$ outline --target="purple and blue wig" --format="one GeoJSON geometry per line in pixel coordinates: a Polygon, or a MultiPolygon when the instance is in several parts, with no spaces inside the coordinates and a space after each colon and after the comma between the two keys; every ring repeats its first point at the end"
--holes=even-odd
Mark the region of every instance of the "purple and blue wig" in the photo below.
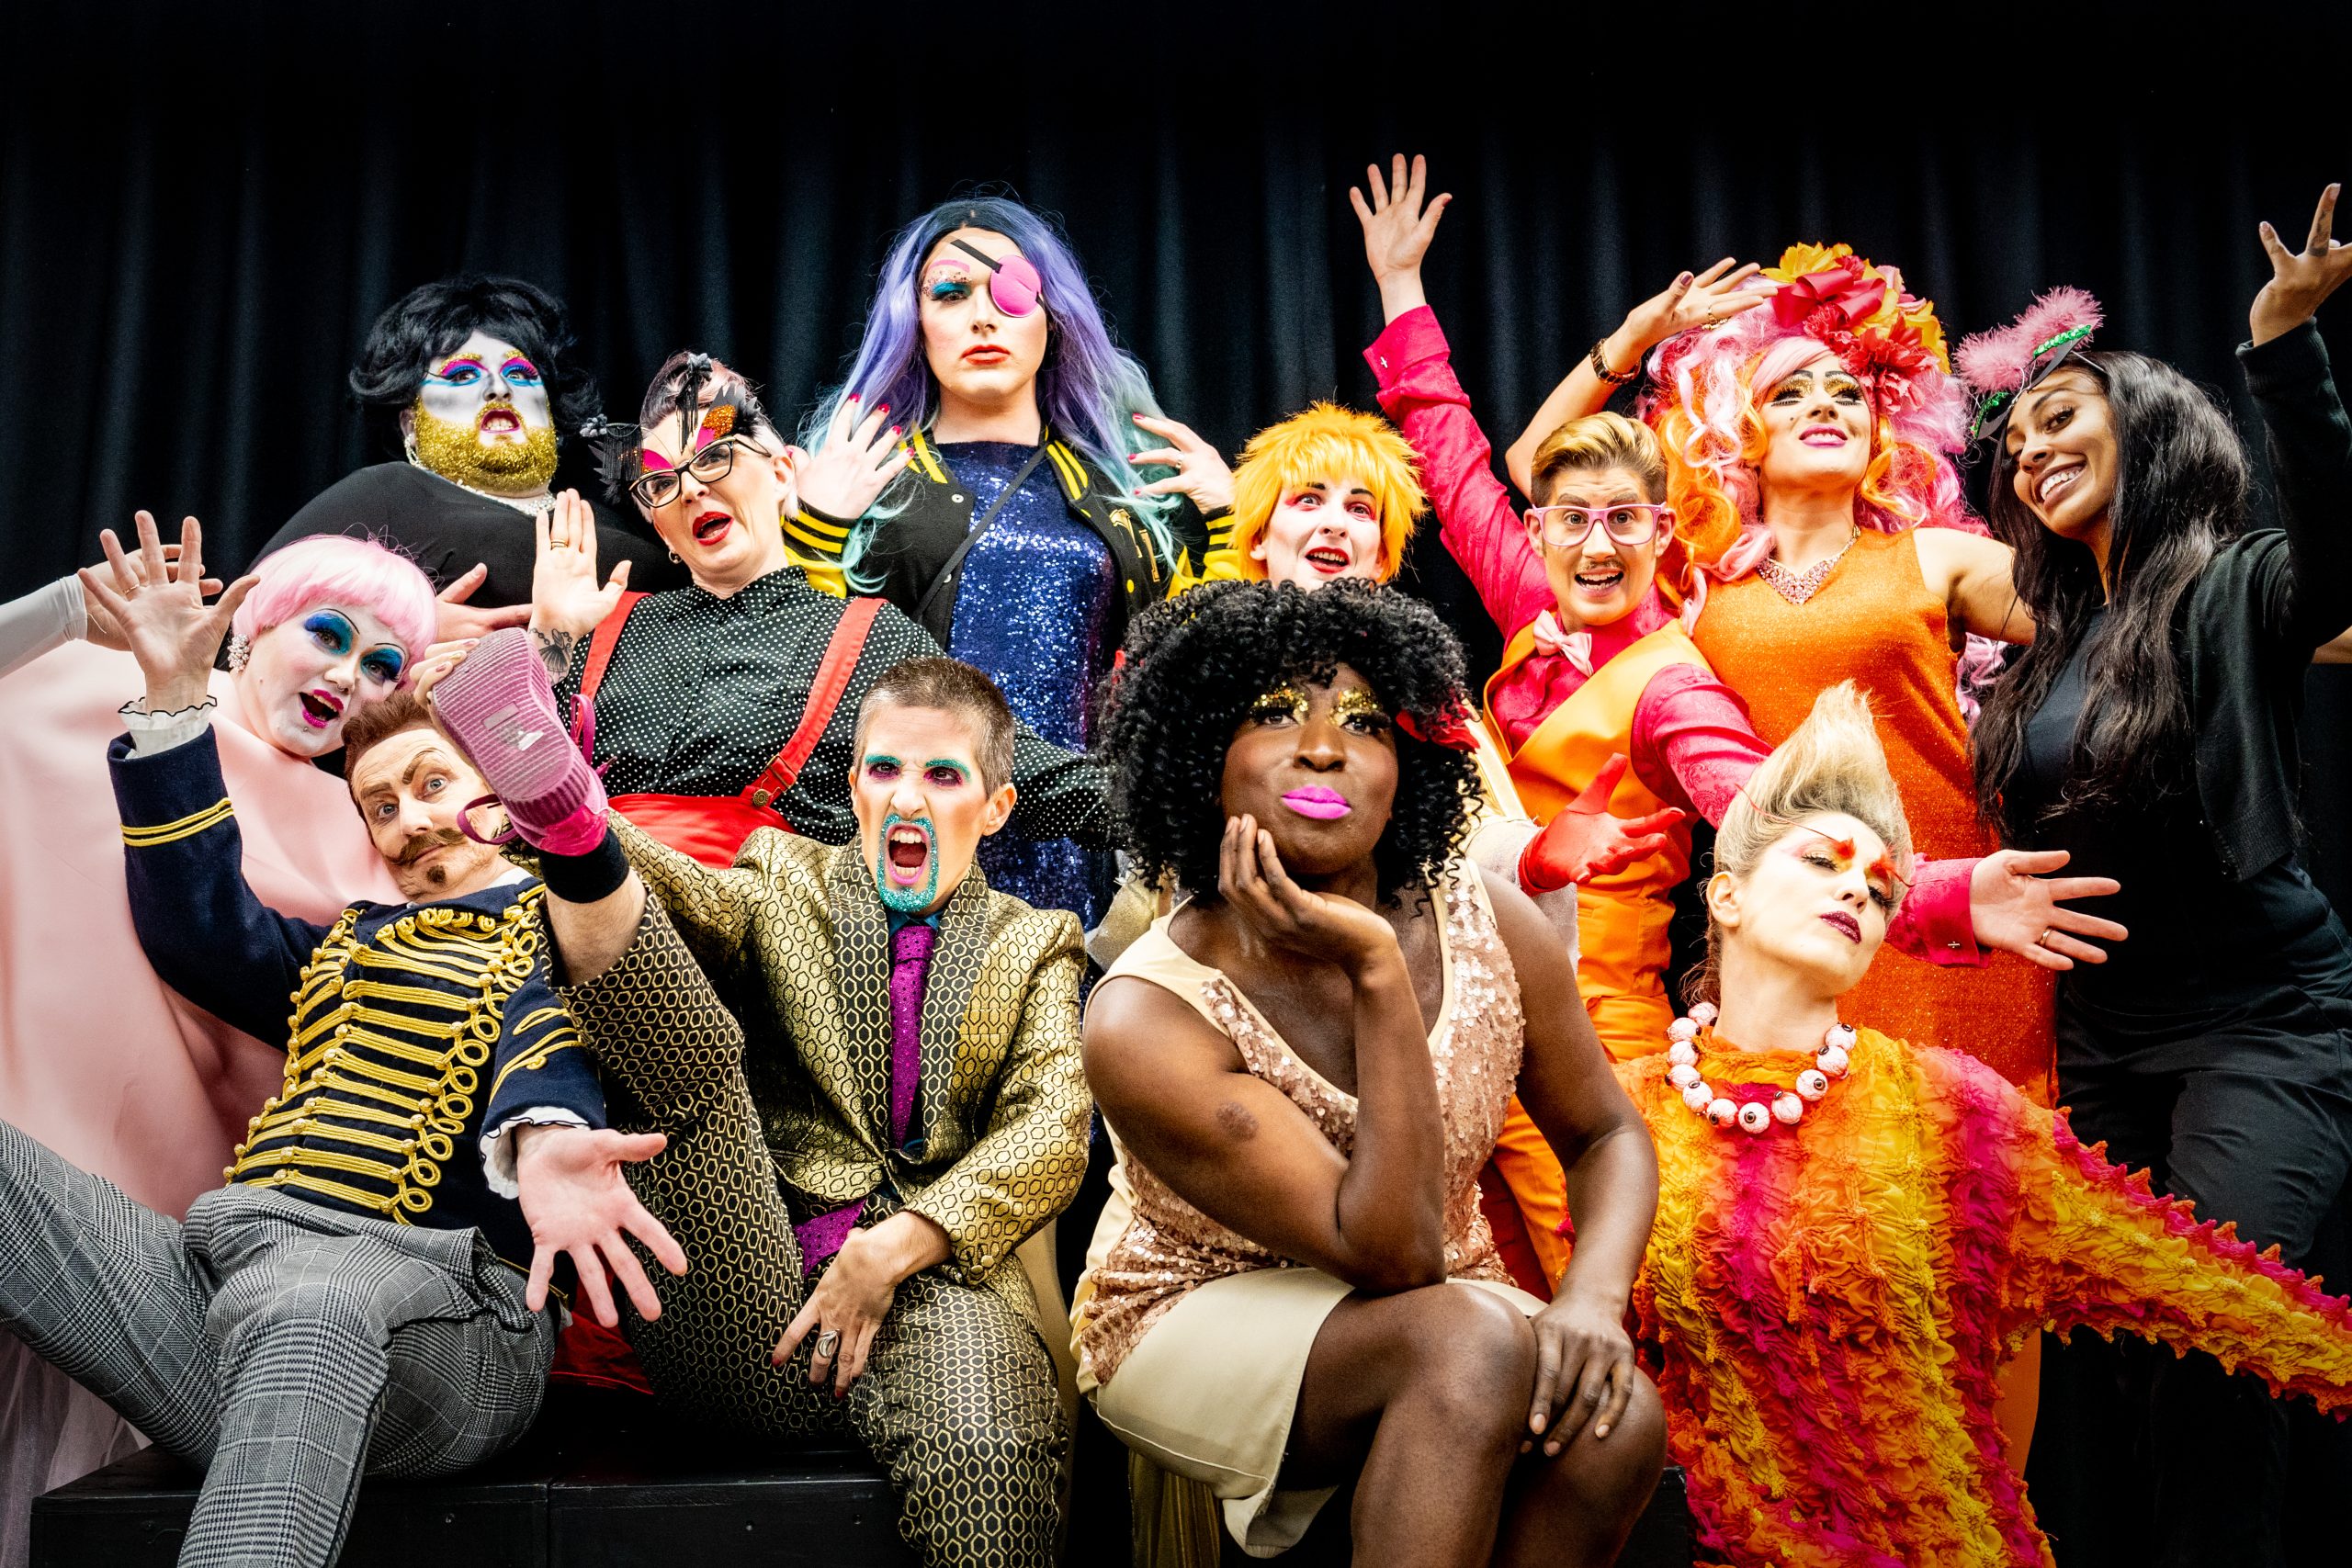
{"type": "MultiPolygon", "coordinates": [[[[1166,560],[1175,556],[1164,518],[1176,497],[1136,495],[1136,487],[1171,470],[1137,470],[1127,456],[1161,442],[1135,425],[1129,415],[1161,413],[1141,363],[1114,344],[1084,273],[1066,239],[1048,220],[1006,197],[980,196],[942,203],[905,226],[893,239],[879,271],[876,295],[847,379],[822,398],[803,428],[801,445],[813,451],[820,445],[842,400],[855,394],[867,410],[885,403],[912,429],[927,429],[936,412],[936,388],[926,363],[919,316],[919,274],[924,259],[944,236],[962,227],[993,231],[1009,237],[1043,276],[1042,301],[1053,332],[1035,384],[1043,422],[1108,486],[1125,494],[1166,560]]],[[[858,567],[876,525],[900,511],[916,479],[910,472],[901,477],[852,532],[844,563],[853,586],[865,588],[858,567]]]]}

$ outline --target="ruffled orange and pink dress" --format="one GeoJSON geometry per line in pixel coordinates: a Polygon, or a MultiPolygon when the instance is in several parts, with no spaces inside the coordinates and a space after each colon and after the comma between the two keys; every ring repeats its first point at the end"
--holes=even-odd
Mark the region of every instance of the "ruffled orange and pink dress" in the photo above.
{"type": "MultiPolygon", "coordinates": [[[[1114,1186],[1072,1312],[1080,1382],[1105,1423],[1133,1450],[1166,1470],[1206,1484],[1221,1504],[1227,1530],[1254,1555],[1270,1555],[1296,1542],[1333,1489],[1278,1491],[1275,1484],[1308,1355],[1325,1317],[1352,1289],[1333,1276],[1293,1261],[1209,1219],[1121,1145],[1114,1186]]],[[[1442,998],[1429,1037],[1444,1132],[1446,1269],[1453,1282],[1495,1291],[1532,1314],[1542,1303],[1511,1284],[1478,1202],[1478,1177],[1491,1155],[1519,1075],[1524,1027],[1517,978],[1476,867],[1458,861],[1441,880],[1442,998]]],[[[1344,1156],[1351,1151],[1358,1102],[1299,1058],[1227,976],[1189,957],[1169,934],[1170,917],[1162,917],[1118,959],[1102,983],[1131,976],[1170,990],[1232,1041],[1250,1072],[1281,1090],[1344,1156]]]]}
{"type": "MultiPolygon", "coordinates": [[[[2198,1349],[2334,1410],[2352,1404],[2352,1328],[2346,1303],[2150,1188],[2076,1142],[2066,1124],[1975,1058],[1950,1049],[1917,1048],[1863,1028],[1847,1074],[1795,1123],[1755,1135],[1717,1128],[1687,1106],[1660,1055],[1615,1068],[1648,1123],[1661,1165],[1660,1208],[1634,1298],[1644,1353],[1665,1400],[1672,1461],[1685,1468],[1704,1562],[1755,1568],[2043,1568],[2052,1561],[1995,1418],[1996,1370],[2042,1325],[2139,1334],[2181,1349],[2198,1349]]],[[[1768,1100],[1813,1064],[1810,1054],[1745,1052],[1702,1032],[1698,1067],[1706,1081],[1736,1100],[1768,1100]]]]}

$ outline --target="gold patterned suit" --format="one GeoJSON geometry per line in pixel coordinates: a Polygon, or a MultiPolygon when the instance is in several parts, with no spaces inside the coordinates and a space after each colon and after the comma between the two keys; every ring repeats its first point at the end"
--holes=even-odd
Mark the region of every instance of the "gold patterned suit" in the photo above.
{"type": "Polygon", "coordinates": [[[888,1469],[901,1499],[900,1535],[931,1564],[1042,1564],[1050,1562],[1062,1430],[1054,1373],[1013,1248],[1068,1205],[1083,1173],[1091,1102],[1079,1057],[1077,986],[1083,962],[1076,919],[990,891],[976,867],[943,908],[923,993],[918,1121],[904,1150],[889,1137],[890,924],[861,854],[766,829],[752,834],[730,869],[716,870],[670,850],[615,817],[616,833],[650,892],[645,919],[628,951],[601,976],[564,993],[606,1078],[612,1122],[667,1133],[666,1152],[629,1172],[633,1187],[688,1253],[689,1273],[660,1281],[662,1316],[626,1326],[664,1400],[713,1418],[790,1437],[852,1429],[888,1469]],[[903,1281],[871,1349],[867,1371],[840,1402],[808,1386],[806,1351],[780,1370],[767,1357],[810,1289],[791,1224],[863,1199],[866,1224],[909,1207],[935,1222],[952,1241],[950,1259],[903,1281]]]}

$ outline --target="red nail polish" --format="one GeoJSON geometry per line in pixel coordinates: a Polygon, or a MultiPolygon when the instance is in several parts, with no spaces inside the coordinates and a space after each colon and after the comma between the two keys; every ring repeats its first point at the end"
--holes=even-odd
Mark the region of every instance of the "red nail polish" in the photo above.
{"type": "Polygon", "coordinates": [[[895,425],[891,427],[891,434],[896,437],[903,434],[902,428],[895,425]]]}
{"type": "Polygon", "coordinates": [[[886,416],[889,411],[889,406],[886,403],[879,406],[877,411],[879,414],[886,416]]]}

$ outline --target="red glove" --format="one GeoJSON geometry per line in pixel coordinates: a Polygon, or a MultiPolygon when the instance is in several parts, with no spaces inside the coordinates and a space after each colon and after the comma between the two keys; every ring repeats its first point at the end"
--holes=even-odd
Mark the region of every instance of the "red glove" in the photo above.
{"type": "Polygon", "coordinates": [[[1607,803],[1629,764],[1627,756],[1613,753],[1590,784],[1561,810],[1524,849],[1518,866],[1521,887],[1531,895],[1552,892],[1621,870],[1668,847],[1667,831],[1683,820],[1686,813],[1672,807],[1631,819],[1610,814],[1607,803]]]}

